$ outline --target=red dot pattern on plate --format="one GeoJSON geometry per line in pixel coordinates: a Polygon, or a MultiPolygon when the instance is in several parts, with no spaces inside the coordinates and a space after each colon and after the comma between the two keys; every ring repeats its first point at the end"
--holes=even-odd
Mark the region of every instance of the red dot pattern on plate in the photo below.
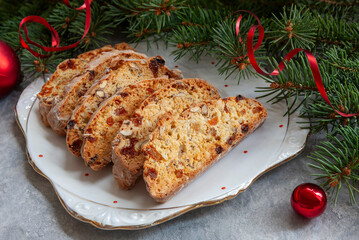
{"type": "Polygon", "coordinates": [[[245,150],[244,152],[245,154],[249,152],[245,150]]]}
{"type": "Polygon", "coordinates": [[[223,190],[227,188],[225,187],[220,188],[223,190]]]}
{"type": "Polygon", "coordinates": [[[213,64],[215,64],[215,62],[210,63],[213,64]]]}
{"type": "Polygon", "coordinates": [[[113,201],[113,203],[117,203],[117,201],[113,201]]]}
{"type": "Polygon", "coordinates": [[[224,85],[224,87],[228,87],[228,85],[224,85]]]}
{"type": "Polygon", "coordinates": [[[85,176],[89,176],[89,173],[85,173],[85,176]]]}
{"type": "Polygon", "coordinates": [[[284,125],[279,125],[280,128],[284,127],[282,126],[284,125]]]}
{"type": "Polygon", "coordinates": [[[175,65],[175,68],[178,68],[178,65],[175,65]]]}
{"type": "Polygon", "coordinates": [[[42,158],[44,156],[40,154],[39,157],[42,158]]]}

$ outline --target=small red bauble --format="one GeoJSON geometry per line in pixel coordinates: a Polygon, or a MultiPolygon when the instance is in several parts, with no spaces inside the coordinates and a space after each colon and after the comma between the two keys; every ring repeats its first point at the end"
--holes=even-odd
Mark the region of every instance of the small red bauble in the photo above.
{"type": "Polygon", "coordinates": [[[6,95],[11,92],[15,86],[19,75],[20,70],[20,66],[18,58],[16,54],[10,46],[6,43],[0,40],[0,97],[2,97],[6,95]]]}
{"type": "Polygon", "coordinates": [[[322,214],[326,208],[327,202],[327,197],[325,191],[319,186],[315,184],[310,183],[306,183],[300,185],[295,188],[292,194],[291,199],[291,205],[295,212],[304,217],[309,218],[313,218],[318,216],[322,214]]]}

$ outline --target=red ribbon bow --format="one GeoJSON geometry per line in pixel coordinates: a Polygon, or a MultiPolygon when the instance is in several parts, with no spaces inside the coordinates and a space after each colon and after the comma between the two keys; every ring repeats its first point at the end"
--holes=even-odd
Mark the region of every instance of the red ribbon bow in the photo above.
{"type": "MultiPolygon", "coordinates": [[[[24,28],[25,38],[28,43],[37,47],[41,49],[46,52],[51,52],[62,51],[70,49],[76,47],[80,42],[87,34],[89,30],[91,21],[91,9],[90,5],[93,0],[84,0],[84,5],[74,9],[79,10],[86,9],[86,17],[85,28],[84,33],[80,40],[70,45],[59,47],[60,41],[59,36],[56,30],[43,18],[39,16],[30,16],[26,17],[20,22],[19,29],[19,36],[21,45],[36,57],[45,58],[51,55],[45,55],[41,54],[30,48],[28,44],[24,40],[21,34],[22,27],[24,28]],[[41,24],[50,30],[52,36],[51,47],[43,46],[33,41],[29,38],[26,24],[30,22],[36,22],[41,24]]],[[[71,8],[73,8],[69,2],[69,0],[63,0],[64,4],[71,8]]]]}
{"type": "MultiPolygon", "coordinates": [[[[277,69],[276,69],[271,73],[266,73],[259,67],[255,58],[254,53],[260,46],[264,38],[264,29],[260,22],[259,18],[253,13],[249,11],[245,10],[240,10],[233,13],[241,12],[245,12],[250,14],[257,20],[258,24],[251,27],[248,33],[247,44],[248,57],[253,68],[260,74],[265,75],[269,75],[274,76],[279,74],[285,67],[285,61],[288,62],[297,54],[302,51],[306,54],[317,88],[325,102],[330,105],[335,112],[344,117],[353,117],[359,114],[347,114],[337,110],[333,106],[328,97],[322,81],[317,61],[313,54],[309,51],[305,49],[300,48],[296,48],[289,52],[279,64],[277,69]],[[255,32],[258,28],[259,34],[258,41],[253,48],[253,41],[255,32]]],[[[236,34],[239,38],[240,42],[243,44],[242,40],[239,33],[241,18],[242,20],[242,15],[240,15],[236,23],[236,34]]]]}

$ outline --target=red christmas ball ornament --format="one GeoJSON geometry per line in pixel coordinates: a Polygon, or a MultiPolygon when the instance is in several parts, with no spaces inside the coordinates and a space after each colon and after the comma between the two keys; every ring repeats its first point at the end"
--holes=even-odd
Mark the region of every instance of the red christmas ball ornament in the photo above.
{"type": "Polygon", "coordinates": [[[19,75],[20,69],[20,65],[19,60],[16,54],[12,48],[6,43],[0,40],[0,97],[2,97],[6,95],[11,92],[15,86],[19,75]]]}
{"type": "Polygon", "coordinates": [[[295,212],[304,217],[309,218],[313,218],[318,216],[322,214],[326,208],[327,202],[327,197],[325,191],[319,186],[315,184],[310,183],[306,183],[300,185],[295,188],[292,194],[291,199],[291,205],[295,212]]]}

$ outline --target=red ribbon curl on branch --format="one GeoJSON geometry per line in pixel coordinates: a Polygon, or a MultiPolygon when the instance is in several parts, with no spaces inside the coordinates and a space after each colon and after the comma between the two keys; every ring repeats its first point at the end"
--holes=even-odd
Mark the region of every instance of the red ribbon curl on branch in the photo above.
{"type": "MultiPolygon", "coordinates": [[[[257,63],[255,58],[254,53],[260,46],[264,38],[264,29],[260,22],[258,17],[253,13],[249,11],[245,10],[240,10],[232,13],[245,12],[250,14],[257,20],[258,24],[251,27],[248,33],[247,42],[247,55],[253,68],[260,74],[265,75],[269,75],[274,76],[279,74],[285,67],[285,61],[288,62],[297,54],[302,51],[305,53],[310,65],[311,71],[313,75],[317,88],[325,102],[330,105],[335,112],[344,117],[351,117],[355,116],[359,114],[347,114],[337,110],[334,107],[330,101],[325,90],[316,59],[313,54],[309,51],[305,49],[300,48],[296,48],[289,52],[279,64],[277,69],[276,69],[271,73],[267,73],[262,70],[257,63]],[[253,48],[253,44],[254,34],[258,28],[259,34],[258,41],[253,48]]],[[[239,33],[241,18],[242,20],[242,15],[240,15],[236,23],[236,34],[239,38],[239,40],[243,45],[243,42],[239,33]]]]}
{"type": "MultiPolygon", "coordinates": [[[[45,55],[41,54],[30,48],[30,46],[26,43],[21,34],[21,29],[24,28],[25,37],[27,42],[31,45],[33,45],[41,49],[46,52],[54,52],[67,50],[76,47],[87,34],[89,30],[91,21],[91,9],[90,5],[93,0],[84,0],[84,4],[79,7],[73,9],[79,10],[86,9],[86,14],[85,27],[83,35],[80,40],[70,45],[66,46],[59,46],[60,42],[59,36],[56,30],[43,18],[39,16],[30,16],[26,17],[20,22],[19,29],[19,36],[21,45],[26,49],[33,55],[36,57],[45,58],[51,55],[45,55]],[[52,36],[51,45],[52,47],[43,46],[31,40],[28,35],[27,24],[27,23],[31,22],[36,22],[41,24],[50,30],[52,36]]],[[[73,8],[69,2],[69,0],[63,0],[64,4],[71,8],[73,8]]]]}

